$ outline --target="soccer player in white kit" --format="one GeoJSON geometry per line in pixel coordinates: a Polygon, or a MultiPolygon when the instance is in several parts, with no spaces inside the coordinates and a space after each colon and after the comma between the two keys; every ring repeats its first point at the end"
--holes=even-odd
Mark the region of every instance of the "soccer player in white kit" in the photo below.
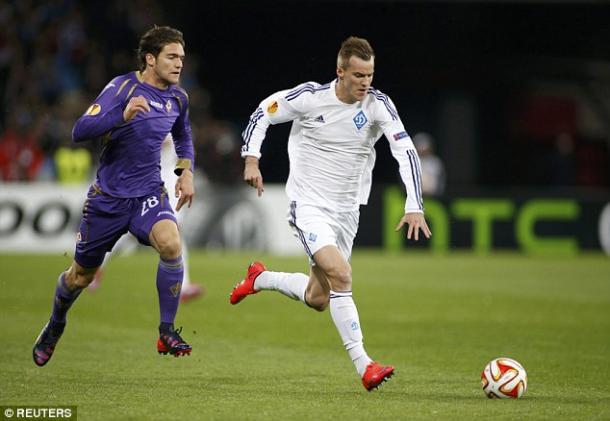
{"type": "MultiPolygon", "coordinates": [[[[175,194],[175,187],[178,177],[174,171],[178,157],[175,150],[171,134],[169,134],[162,143],[161,156],[161,176],[168,193],[168,199],[173,209],[176,209],[178,199],[175,194]]],[[[203,292],[203,287],[196,283],[191,282],[188,264],[188,248],[186,242],[183,240],[181,245],[184,271],[183,281],[180,294],[180,301],[184,303],[200,296],[203,292]]],[[[89,289],[93,291],[98,288],[104,273],[104,269],[110,259],[114,256],[116,252],[132,252],[137,246],[137,242],[132,235],[126,233],[117,243],[111,252],[107,253],[105,258],[101,266],[95,274],[93,282],[89,285],[89,289]]],[[[176,212],[176,217],[179,226],[181,226],[187,212],[188,208],[183,208],[180,212],[176,212]]]]}
{"type": "Polygon", "coordinates": [[[371,86],[374,70],[374,53],[367,40],[351,36],[343,42],[337,58],[337,79],[324,85],[309,81],[292,89],[277,92],[262,101],[251,117],[243,136],[242,155],[245,159],[244,180],[261,194],[264,190],[263,179],[259,169],[260,149],[269,125],[293,121],[288,144],[290,168],[286,191],[291,202],[287,219],[310,259],[310,275],[268,271],[262,263],[254,262],[249,266],[246,278],[234,288],[229,299],[235,305],[249,295],[264,290],[276,290],[319,311],[329,307],[332,319],[366,389],[373,390],[394,374],[394,367],[381,365],[370,358],[364,348],[358,313],[352,297],[352,279],[350,261],[353,242],[358,228],[359,206],[367,203],[370,192],[375,155],[374,145],[383,133],[388,140],[407,192],[404,215],[396,227],[397,231],[407,224],[407,238],[418,240],[420,230],[428,239],[431,235],[423,214],[420,162],[414,145],[406,131],[390,98],[371,86]]]}

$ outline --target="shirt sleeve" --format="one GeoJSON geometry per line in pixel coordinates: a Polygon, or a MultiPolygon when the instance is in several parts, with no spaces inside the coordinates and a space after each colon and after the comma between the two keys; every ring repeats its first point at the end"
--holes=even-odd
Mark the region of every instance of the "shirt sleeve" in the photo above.
{"type": "Polygon", "coordinates": [[[418,155],[410,136],[408,135],[392,101],[388,96],[376,90],[378,122],[383,132],[389,143],[392,155],[398,162],[400,175],[406,189],[407,196],[404,209],[405,213],[416,212],[424,213],[421,184],[421,167],[418,155]]]}
{"type": "Polygon", "coordinates": [[[293,89],[280,91],[273,94],[262,101],[250,117],[248,125],[242,134],[243,142],[241,153],[241,157],[250,156],[261,157],[260,150],[269,125],[273,125],[295,120],[302,116],[311,106],[311,98],[319,84],[313,82],[310,82],[299,85],[293,89]]]}
{"type": "Polygon", "coordinates": [[[100,137],[114,128],[126,123],[123,119],[123,112],[126,105],[126,99],[129,89],[125,88],[129,83],[129,79],[123,79],[119,77],[112,80],[102,91],[81,117],[76,122],[72,131],[72,138],[74,142],[79,142],[100,137]]]}
{"type": "Polygon", "coordinates": [[[192,134],[192,130],[190,124],[188,105],[188,97],[185,92],[181,92],[181,95],[176,96],[181,110],[180,114],[172,128],[172,136],[174,141],[174,145],[178,159],[174,172],[179,176],[185,168],[194,171],[194,151],[192,134]]]}

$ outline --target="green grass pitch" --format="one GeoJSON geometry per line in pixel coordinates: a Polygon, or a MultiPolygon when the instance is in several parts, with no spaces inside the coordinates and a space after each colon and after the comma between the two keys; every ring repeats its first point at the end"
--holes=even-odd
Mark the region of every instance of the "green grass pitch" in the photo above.
{"type": "Polygon", "coordinates": [[[2,342],[0,349],[0,405],[77,405],[80,420],[253,419],[567,419],[610,419],[610,259],[601,255],[536,258],[502,253],[486,257],[469,254],[434,255],[414,253],[388,255],[360,250],[353,256],[354,292],[369,355],[382,362],[396,365],[397,375],[376,392],[365,392],[327,312],[318,313],[275,292],[262,292],[233,307],[227,301],[233,284],[241,278],[251,257],[261,257],[270,269],[286,271],[307,271],[307,259],[235,254],[191,253],[191,276],[207,288],[206,297],[180,306],[176,326],[184,326],[183,335],[193,346],[193,355],[182,359],[158,355],[155,348],[158,314],[155,284],[156,256],[148,251],[112,260],[100,289],[93,293],[84,292],[69,313],[67,329],[49,365],[38,369],[31,360],[31,346],[49,315],[56,277],[69,262],[68,256],[0,255],[0,307],[2,342]],[[490,359],[501,356],[513,357],[528,370],[529,389],[521,400],[488,400],[480,389],[480,372],[490,359]]]}

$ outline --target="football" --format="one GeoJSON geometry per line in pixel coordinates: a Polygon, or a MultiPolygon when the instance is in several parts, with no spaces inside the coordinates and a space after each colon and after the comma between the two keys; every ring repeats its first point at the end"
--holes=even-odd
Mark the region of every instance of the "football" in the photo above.
{"type": "Polygon", "coordinates": [[[523,366],[515,360],[509,358],[501,357],[491,360],[485,367],[481,375],[481,385],[485,394],[489,398],[512,398],[516,399],[522,397],[525,393],[527,389],[527,374],[523,366]]]}

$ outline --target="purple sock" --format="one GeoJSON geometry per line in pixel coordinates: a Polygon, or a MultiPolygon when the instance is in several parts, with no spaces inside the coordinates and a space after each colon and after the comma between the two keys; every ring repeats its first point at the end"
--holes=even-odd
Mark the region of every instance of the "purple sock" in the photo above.
{"type": "Polygon", "coordinates": [[[160,319],[161,323],[169,323],[173,324],[177,312],[179,301],[181,288],[184,274],[184,270],[181,256],[177,258],[169,260],[160,259],[158,266],[156,283],[159,297],[160,315],[160,319]]]}
{"type": "Polygon", "coordinates": [[[59,323],[66,323],[66,314],[73,303],[82,291],[82,289],[70,290],[66,284],[65,279],[65,271],[60,276],[57,283],[54,299],[53,311],[51,317],[51,321],[59,323]]]}

